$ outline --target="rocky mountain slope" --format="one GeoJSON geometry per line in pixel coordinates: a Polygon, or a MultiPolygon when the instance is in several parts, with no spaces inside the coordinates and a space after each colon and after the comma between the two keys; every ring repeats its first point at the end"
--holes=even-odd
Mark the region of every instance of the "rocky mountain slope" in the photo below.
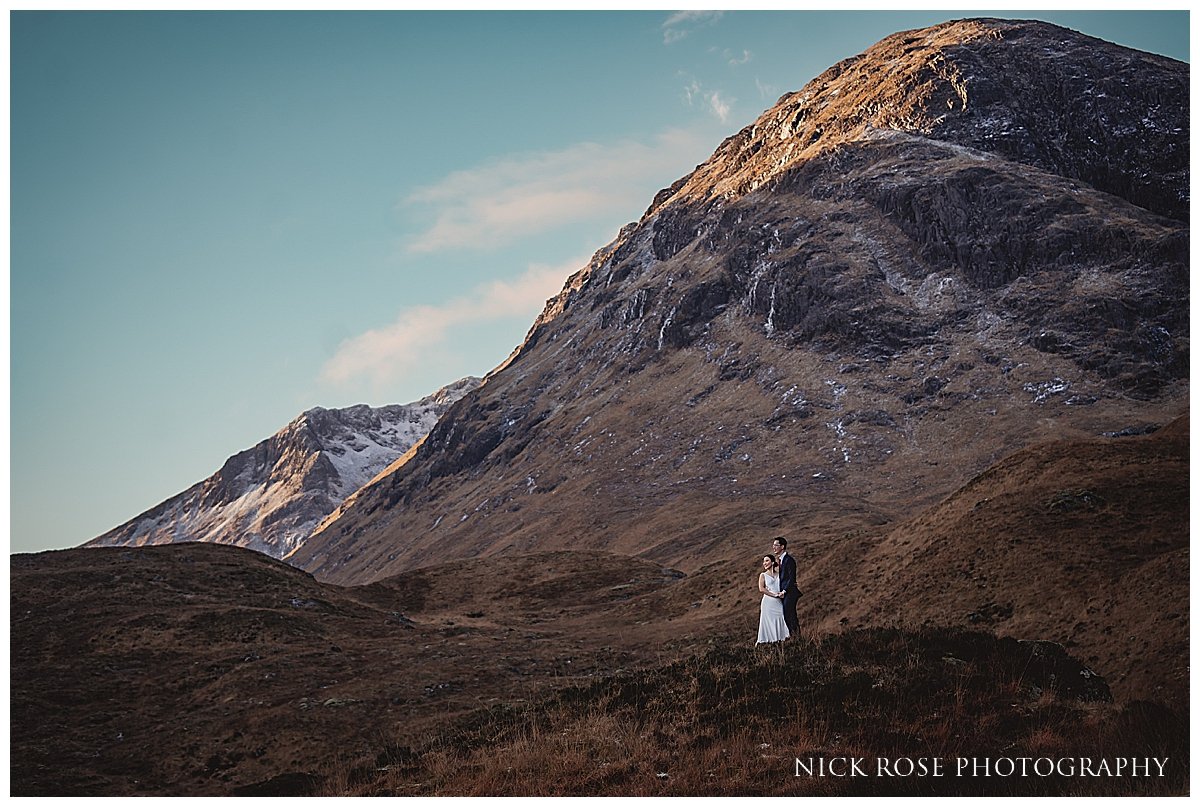
{"type": "Polygon", "coordinates": [[[373,408],[363,405],[342,409],[315,408],[304,412],[275,435],[230,458],[216,474],[90,542],[85,546],[135,546],[193,541],[233,544],[280,557],[298,548],[324,518],[353,493],[419,442],[452,404],[479,385],[479,379],[467,377],[413,404],[373,408]]]}
{"type": "Polygon", "coordinates": [[[325,580],[357,584],[451,558],[581,546],[640,556],[693,573],[707,564],[753,559],[773,534],[787,533],[815,558],[839,551],[841,536],[858,531],[876,534],[936,503],[996,461],[1032,443],[1165,424],[1188,406],[1188,67],[1040,22],[962,20],[893,36],[828,70],[720,145],[708,162],[657,195],[640,221],[629,225],[552,299],[511,358],[447,413],[415,452],[342,505],[289,560],[325,580]]]}

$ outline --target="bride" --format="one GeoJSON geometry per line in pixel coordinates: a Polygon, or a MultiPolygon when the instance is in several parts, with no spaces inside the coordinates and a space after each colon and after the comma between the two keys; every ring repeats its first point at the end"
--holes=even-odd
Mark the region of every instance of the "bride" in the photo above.
{"type": "Polygon", "coordinates": [[[790,634],[784,617],[783,600],[784,595],[779,589],[779,568],[777,560],[771,555],[765,555],[762,559],[762,570],[758,579],[758,588],[763,594],[760,609],[760,619],[757,644],[782,641],[788,638],[790,634]]]}

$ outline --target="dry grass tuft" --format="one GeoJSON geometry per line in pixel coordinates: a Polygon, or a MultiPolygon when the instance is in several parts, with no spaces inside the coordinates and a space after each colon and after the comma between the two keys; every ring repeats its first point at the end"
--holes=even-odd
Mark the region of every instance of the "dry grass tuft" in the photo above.
{"type": "Polygon", "coordinates": [[[564,688],[542,701],[481,710],[419,751],[395,749],[381,753],[375,765],[338,773],[326,780],[324,792],[331,795],[503,795],[550,796],[609,795],[1021,795],[1176,794],[1188,792],[1187,720],[1158,705],[1135,703],[1123,708],[1112,704],[1106,687],[1055,646],[946,630],[911,633],[873,629],[828,637],[817,644],[799,642],[768,648],[714,648],[686,660],[635,673],[610,676],[589,685],[564,688]],[[1165,778],[995,777],[954,776],[955,758],[960,757],[1170,757],[1165,778]],[[795,776],[796,758],[831,760],[838,757],[860,757],[867,777],[795,776]],[[946,776],[877,776],[877,759],[943,758],[946,776]]]}

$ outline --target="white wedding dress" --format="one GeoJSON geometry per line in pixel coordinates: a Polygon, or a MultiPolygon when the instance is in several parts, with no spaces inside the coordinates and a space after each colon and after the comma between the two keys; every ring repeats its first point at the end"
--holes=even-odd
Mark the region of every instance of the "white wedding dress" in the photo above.
{"type": "MultiPolygon", "coordinates": [[[[760,608],[760,619],[757,643],[777,642],[788,638],[790,634],[785,620],[782,600],[764,593],[760,608]]],[[[765,583],[767,590],[773,593],[779,593],[779,579],[764,572],[765,583]]]]}

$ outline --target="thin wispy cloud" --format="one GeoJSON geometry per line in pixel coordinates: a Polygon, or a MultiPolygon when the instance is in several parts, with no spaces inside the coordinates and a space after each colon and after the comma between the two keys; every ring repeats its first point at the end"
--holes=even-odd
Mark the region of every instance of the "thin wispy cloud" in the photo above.
{"type": "Polygon", "coordinates": [[[761,100],[775,100],[781,95],[781,91],[776,85],[762,82],[758,77],[755,77],[755,85],[759,93],[761,100]]]}
{"type": "Polygon", "coordinates": [[[750,62],[753,58],[753,54],[750,50],[743,49],[740,55],[735,55],[733,51],[727,48],[721,49],[713,47],[708,51],[711,53],[720,53],[722,58],[727,61],[729,66],[738,66],[750,62]]]}
{"type": "Polygon", "coordinates": [[[585,264],[587,259],[582,257],[560,265],[531,265],[524,274],[514,280],[502,279],[480,284],[464,295],[440,305],[422,305],[402,310],[392,324],[371,330],[344,341],[322,368],[321,379],[328,384],[341,385],[365,379],[378,386],[394,381],[428,361],[430,355],[446,349],[452,332],[503,319],[520,318],[532,322],[548,299],[560,291],[568,276],[585,264]]]}
{"type": "Polygon", "coordinates": [[[724,97],[719,90],[706,90],[698,80],[693,78],[683,89],[683,96],[686,103],[690,106],[700,105],[706,109],[723,123],[727,123],[731,114],[733,105],[736,99],[724,97]]]}
{"type": "Polygon", "coordinates": [[[723,16],[723,12],[702,10],[698,11],[681,11],[671,15],[662,25],[664,36],[664,44],[669,45],[685,38],[696,29],[714,24],[723,16]]]}
{"type": "Polygon", "coordinates": [[[709,109],[715,115],[723,122],[728,122],[731,110],[732,99],[727,100],[722,98],[719,91],[713,91],[706,96],[709,109]]]}
{"type": "Polygon", "coordinates": [[[668,130],[649,142],[626,140],[611,144],[581,143],[557,151],[511,156],[469,169],[453,172],[437,183],[414,190],[401,204],[402,212],[415,218],[432,217],[432,222],[407,243],[410,253],[429,253],[450,249],[492,249],[575,222],[614,216],[633,217],[644,208],[647,178],[661,175],[665,169],[684,171],[704,155],[711,144],[699,135],[682,130],[668,130]]]}

